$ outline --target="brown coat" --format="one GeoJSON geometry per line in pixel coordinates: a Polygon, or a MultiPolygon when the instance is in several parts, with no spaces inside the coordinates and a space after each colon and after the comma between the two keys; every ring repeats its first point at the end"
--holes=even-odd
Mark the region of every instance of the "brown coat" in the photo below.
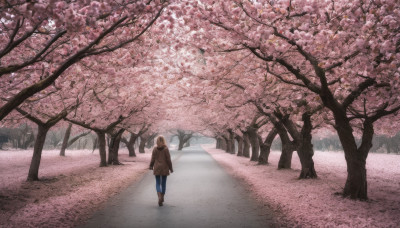
{"type": "Polygon", "coordinates": [[[168,148],[169,147],[164,146],[160,148],[158,147],[154,147],[152,154],[150,166],[150,169],[154,169],[153,170],[154,175],[160,175],[165,176],[169,175],[169,171],[173,172],[173,169],[170,154],[168,148]]]}

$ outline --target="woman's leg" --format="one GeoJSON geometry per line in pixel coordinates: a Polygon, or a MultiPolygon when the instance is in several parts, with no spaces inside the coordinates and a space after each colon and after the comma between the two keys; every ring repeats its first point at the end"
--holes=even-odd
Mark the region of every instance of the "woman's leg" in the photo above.
{"type": "Polygon", "coordinates": [[[158,198],[158,205],[160,206],[164,205],[161,203],[163,202],[162,198],[161,189],[160,183],[161,185],[161,176],[159,175],[157,175],[155,176],[156,180],[156,187],[158,198]]]}
{"type": "Polygon", "coordinates": [[[162,188],[160,189],[162,189],[161,193],[164,194],[165,194],[166,190],[166,186],[167,176],[162,176],[161,186],[162,188]]]}
{"type": "Polygon", "coordinates": [[[162,192],[161,188],[160,184],[161,186],[161,176],[159,175],[157,175],[155,176],[156,180],[156,191],[158,192],[162,192]]]}

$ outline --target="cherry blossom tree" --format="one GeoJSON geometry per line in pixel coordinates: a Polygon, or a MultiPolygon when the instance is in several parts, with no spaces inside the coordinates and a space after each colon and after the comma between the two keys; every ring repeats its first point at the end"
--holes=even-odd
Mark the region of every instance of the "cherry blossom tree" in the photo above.
{"type": "Polygon", "coordinates": [[[135,89],[130,83],[125,87],[119,84],[116,84],[117,87],[109,87],[111,84],[104,84],[103,88],[98,86],[82,105],[70,118],[69,115],[66,119],[70,122],[91,130],[95,131],[98,137],[99,146],[101,161],[100,166],[106,166],[106,147],[105,134],[107,133],[111,135],[111,142],[109,148],[109,164],[120,164],[118,160],[118,151],[119,145],[122,135],[125,130],[123,122],[141,111],[150,104],[149,96],[146,100],[148,93],[145,93],[146,87],[141,88],[143,92],[139,92],[140,88],[136,88],[136,94],[131,91],[135,89]]]}
{"type": "MultiPolygon", "coordinates": [[[[36,138],[30,167],[27,179],[29,181],[34,181],[39,180],[38,175],[42,151],[49,129],[55,125],[65,117],[72,111],[76,109],[81,103],[82,96],[84,96],[87,91],[78,91],[82,93],[74,93],[70,90],[66,91],[60,88],[55,90],[44,96],[39,94],[33,97],[30,101],[25,103],[15,110],[21,115],[14,114],[10,117],[18,119],[20,115],[26,118],[36,124],[38,128],[38,132],[36,138]]],[[[6,121],[12,120],[10,119],[6,121]]]]}

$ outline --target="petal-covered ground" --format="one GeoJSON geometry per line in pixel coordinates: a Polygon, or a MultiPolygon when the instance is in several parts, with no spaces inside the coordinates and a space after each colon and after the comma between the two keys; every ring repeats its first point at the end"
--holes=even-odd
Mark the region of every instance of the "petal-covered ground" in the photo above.
{"type": "Polygon", "coordinates": [[[203,148],[208,152],[224,167],[233,175],[245,182],[258,200],[270,205],[275,211],[282,215],[282,226],[297,227],[399,227],[400,223],[400,155],[370,154],[367,160],[367,172],[369,200],[364,202],[350,200],[333,193],[342,191],[346,178],[346,164],[343,152],[323,152],[317,151],[314,156],[315,167],[319,178],[312,180],[299,180],[300,164],[297,155],[293,153],[292,170],[277,170],[280,152],[271,152],[269,159],[270,164],[261,166],[254,162],[250,162],[248,158],[239,157],[214,148],[216,145],[204,145],[203,148]]]}
{"type": "Polygon", "coordinates": [[[69,150],[66,157],[59,157],[59,150],[43,151],[39,174],[40,182],[26,182],[32,151],[0,151],[0,227],[71,227],[85,220],[111,196],[119,192],[140,178],[148,169],[150,153],[141,154],[137,153],[137,157],[129,157],[126,149],[121,149],[119,159],[125,165],[119,166],[99,167],[99,156],[97,151],[93,154],[88,150],[69,150]]]}

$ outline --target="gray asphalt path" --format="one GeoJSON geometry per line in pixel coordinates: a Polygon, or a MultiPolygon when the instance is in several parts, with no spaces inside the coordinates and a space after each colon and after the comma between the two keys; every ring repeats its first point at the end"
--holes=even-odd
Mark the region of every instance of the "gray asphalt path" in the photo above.
{"type": "Polygon", "coordinates": [[[171,151],[174,169],[174,173],[167,177],[167,188],[164,206],[158,207],[158,200],[155,188],[155,179],[151,170],[139,181],[120,194],[110,199],[103,210],[98,211],[86,224],[79,227],[131,227],[143,228],[147,227],[180,228],[188,227],[192,228],[199,227],[276,227],[272,220],[272,215],[266,213],[266,207],[261,206],[251,198],[241,183],[232,177],[206,152],[200,147],[190,147],[180,152],[171,151]]]}

